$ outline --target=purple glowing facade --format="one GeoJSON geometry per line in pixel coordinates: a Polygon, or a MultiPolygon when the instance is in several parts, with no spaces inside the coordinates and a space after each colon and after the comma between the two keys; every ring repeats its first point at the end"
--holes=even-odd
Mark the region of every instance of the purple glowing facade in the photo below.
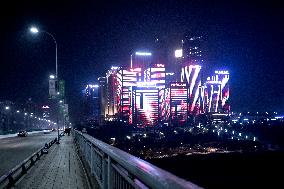
{"type": "Polygon", "coordinates": [[[213,77],[208,77],[205,86],[204,94],[205,104],[206,109],[205,107],[206,112],[222,112],[229,113],[230,109],[229,100],[229,72],[227,71],[215,71],[215,75],[211,76],[213,77]]]}
{"type": "Polygon", "coordinates": [[[190,99],[189,107],[189,111],[192,113],[197,114],[199,110],[200,101],[199,96],[200,98],[201,77],[201,66],[199,65],[190,65],[183,67],[181,73],[181,82],[185,82],[188,84],[189,90],[189,101],[190,99]]]}

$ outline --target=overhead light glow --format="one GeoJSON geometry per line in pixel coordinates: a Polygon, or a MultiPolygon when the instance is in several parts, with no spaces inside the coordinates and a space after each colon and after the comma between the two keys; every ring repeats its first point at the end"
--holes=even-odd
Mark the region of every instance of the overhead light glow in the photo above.
{"type": "Polygon", "coordinates": [[[153,54],[149,52],[136,52],[135,54],[139,56],[151,56],[153,54]]]}
{"type": "Polygon", "coordinates": [[[31,27],[30,30],[32,33],[38,33],[39,32],[37,28],[35,27],[31,27]]]}
{"type": "Polygon", "coordinates": [[[182,49],[178,49],[176,50],[175,51],[175,57],[178,58],[182,57],[183,53],[182,49]]]}
{"type": "Polygon", "coordinates": [[[55,76],[54,75],[50,75],[49,78],[51,79],[55,79],[55,76]]]}

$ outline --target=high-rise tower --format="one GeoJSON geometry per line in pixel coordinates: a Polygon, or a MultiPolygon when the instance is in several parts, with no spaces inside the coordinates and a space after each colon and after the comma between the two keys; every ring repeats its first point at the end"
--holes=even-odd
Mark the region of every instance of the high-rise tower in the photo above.
{"type": "Polygon", "coordinates": [[[183,63],[188,64],[195,64],[202,65],[203,61],[202,50],[202,45],[203,37],[201,36],[196,36],[188,35],[189,34],[185,35],[182,41],[183,59],[183,63]]]}
{"type": "Polygon", "coordinates": [[[200,94],[202,85],[202,66],[203,62],[202,51],[202,36],[199,36],[185,35],[182,41],[182,47],[181,78],[181,82],[185,82],[188,84],[189,90],[189,109],[190,113],[195,114],[199,113],[200,112],[201,100],[201,96],[200,94]]]}

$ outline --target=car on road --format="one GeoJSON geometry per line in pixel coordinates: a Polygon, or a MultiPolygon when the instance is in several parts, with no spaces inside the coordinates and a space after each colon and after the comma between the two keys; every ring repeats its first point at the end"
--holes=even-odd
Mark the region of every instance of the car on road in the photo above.
{"type": "Polygon", "coordinates": [[[50,134],[50,132],[51,131],[47,130],[42,133],[46,134],[50,134]]]}
{"type": "Polygon", "coordinates": [[[18,132],[18,136],[21,137],[26,137],[28,135],[27,131],[22,130],[18,132]]]}

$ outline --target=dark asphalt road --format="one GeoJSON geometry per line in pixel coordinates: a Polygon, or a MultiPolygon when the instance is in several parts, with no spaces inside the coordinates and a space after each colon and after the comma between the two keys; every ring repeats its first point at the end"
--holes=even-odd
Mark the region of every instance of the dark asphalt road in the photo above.
{"type": "Polygon", "coordinates": [[[47,134],[41,133],[31,134],[26,137],[12,137],[8,138],[0,139],[0,177],[5,174],[14,167],[40,148],[43,147],[46,142],[49,142],[57,137],[57,132],[51,132],[47,134]]]}

